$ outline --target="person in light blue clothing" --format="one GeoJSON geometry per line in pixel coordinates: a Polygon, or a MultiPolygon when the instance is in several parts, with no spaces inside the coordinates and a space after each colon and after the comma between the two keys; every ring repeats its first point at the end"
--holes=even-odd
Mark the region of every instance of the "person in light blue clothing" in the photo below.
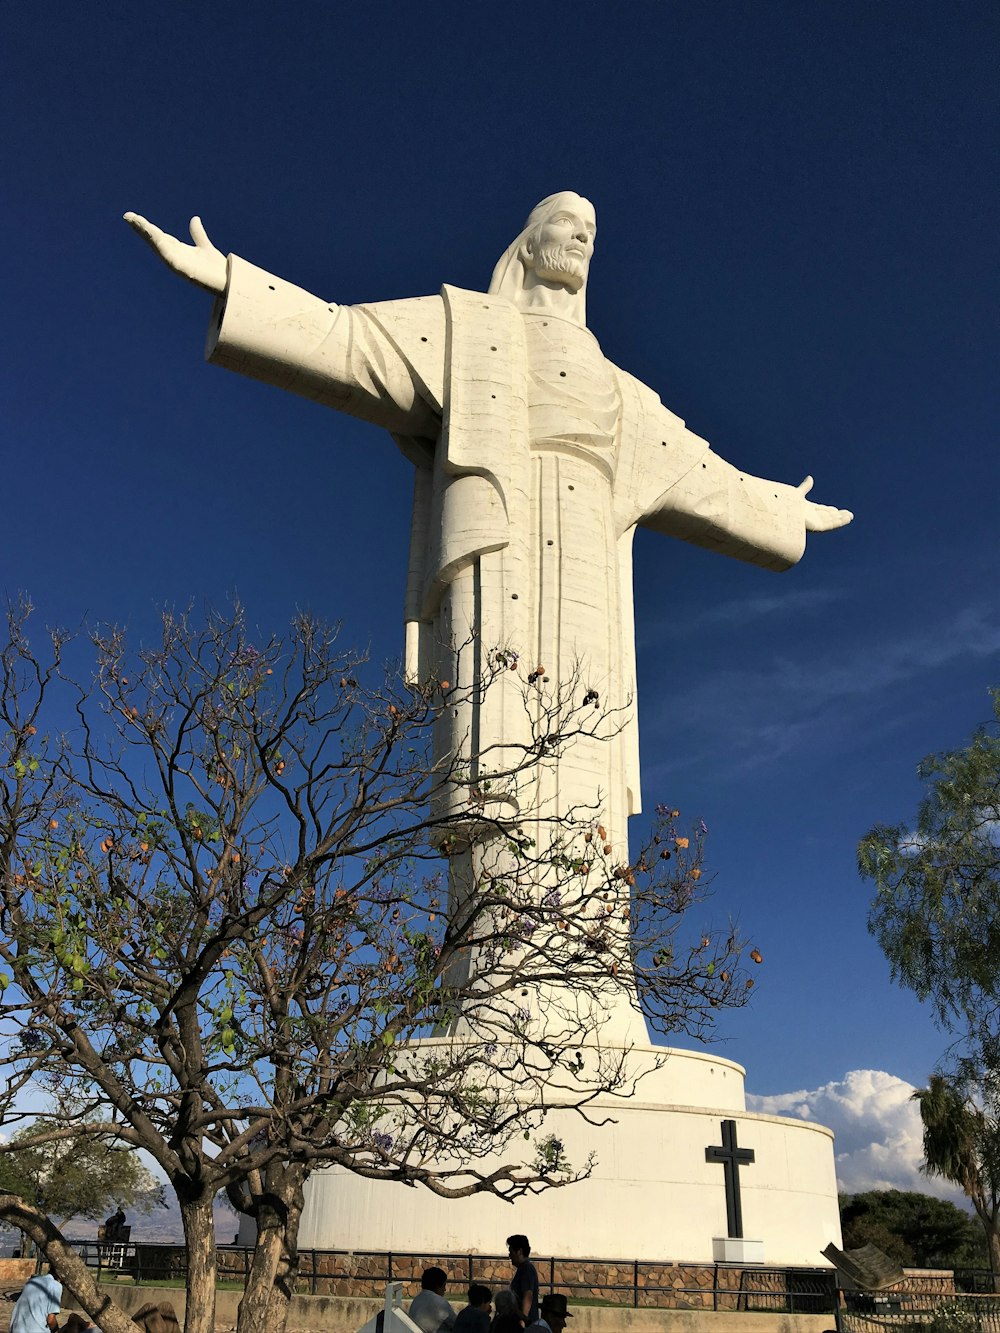
{"type": "Polygon", "coordinates": [[[58,1326],[58,1315],[61,1309],[62,1285],[50,1274],[39,1274],[29,1279],[19,1296],[10,1319],[10,1333],[54,1333],[58,1326]]]}

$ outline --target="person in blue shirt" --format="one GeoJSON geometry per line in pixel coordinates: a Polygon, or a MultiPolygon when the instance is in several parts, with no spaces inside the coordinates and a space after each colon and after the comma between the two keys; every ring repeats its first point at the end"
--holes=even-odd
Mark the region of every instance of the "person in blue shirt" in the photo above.
{"type": "Polygon", "coordinates": [[[61,1308],[62,1286],[51,1274],[39,1274],[30,1278],[22,1290],[12,1313],[9,1333],[54,1333],[58,1326],[58,1315],[61,1308]]]}

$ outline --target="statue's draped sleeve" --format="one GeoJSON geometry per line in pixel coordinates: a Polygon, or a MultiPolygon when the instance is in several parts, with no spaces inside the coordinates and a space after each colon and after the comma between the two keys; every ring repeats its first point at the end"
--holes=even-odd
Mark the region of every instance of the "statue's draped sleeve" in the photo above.
{"type": "MultiPolygon", "coordinates": [[[[663,406],[655,392],[625,372],[615,369],[622,403],[621,432],[617,451],[613,498],[618,534],[618,566],[622,605],[621,666],[623,689],[635,699],[637,694],[632,589],[632,542],[637,525],[771,569],[784,570],[800,558],[806,545],[802,497],[794,488],[741,473],[711,451],[709,443],[688,430],[682,420],[663,406]]],[[[625,768],[629,814],[640,809],[640,775],[637,727],[631,727],[625,735],[625,768]]]]}
{"type": "Polygon", "coordinates": [[[615,495],[620,530],[624,532],[636,524],[768,569],[785,570],[798,561],[804,552],[806,536],[803,496],[795,487],[753,476],[732,466],[713,452],[708,443],[687,429],[683,421],[665,408],[651,390],[619,370],[625,412],[615,495]]]}
{"type": "Polygon", "coordinates": [[[425,367],[402,355],[375,315],[382,307],[346,307],[327,302],[235,256],[230,256],[227,289],[214,303],[205,352],[209,361],[380,425],[398,437],[406,453],[409,441],[434,440],[440,428],[440,385],[443,378],[443,310],[438,296],[390,304],[409,308],[409,326],[425,323],[427,331],[409,339],[425,352],[425,367]]]}

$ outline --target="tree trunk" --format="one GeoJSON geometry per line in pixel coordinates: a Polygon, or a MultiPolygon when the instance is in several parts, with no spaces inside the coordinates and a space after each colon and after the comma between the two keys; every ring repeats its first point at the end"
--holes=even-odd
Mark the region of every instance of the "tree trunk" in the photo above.
{"type": "Polygon", "coordinates": [[[0,1194],[0,1217],[16,1226],[45,1255],[52,1273],[72,1295],[90,1318],[106,1333],[136,1333],[135,1326],[129,1316],[105,1293],[100,1290],[80,1256],[69,1247],[59,1231],[45,1215],[24,1202],[19,1196],[0,1194]]]}
{"type": "Polygon", "coordinates": [[[180,1205],[185,1238],[187,1267],[186,1294],[185,1333],[214,1333],[217,1265],[213,1199],[211,1195],[206,1199],[201,1196],[192,1201],[181,1201],[180,1205]]]}
{"type": "Polygon", "coordinates": [[[989,1248],[991,1274],[993,1281],[993,1288],[995,1292],[1000,1292],[1000,1233],[997,1228],[1000,1224],[1000,1216],[997,1216],[987,1230],[987,1236],[989,1248]]]}
{"type": "Polygon", "coordinates": [[[257,1239],[245,1292],[239,1307],[237,1333],[284,1333],[298,1270],[297,1236],[303,1203],[303,1185],[306,1173],[301,1167],[271,1169],[268,1173],[264,1193],[257,1203],[257,1239]]]}

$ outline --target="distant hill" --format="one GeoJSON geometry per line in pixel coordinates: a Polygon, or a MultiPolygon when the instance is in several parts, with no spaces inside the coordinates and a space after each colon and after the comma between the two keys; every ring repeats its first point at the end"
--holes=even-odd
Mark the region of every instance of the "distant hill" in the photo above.
{"type": "MultiPolygon", "coordinates": [[[[169,1205],[146,1215],[128,1215],[127,1222],[132,1228],[130,1241],[167,1244],[183,1244],[183,1229],[179,1208],[172,1200],[169,1205]]],[[[227,1244],[233,1242],[239,1223],[239,1218],[227,1202],[217,1198],[214,1210],[217,1242],[227,1244]]],[[[87,1240],[96,1240],[100,1223],[84,1219],[70,1219],[62,1228],[64,1235],[72,1239],[87,1240]]]]}

